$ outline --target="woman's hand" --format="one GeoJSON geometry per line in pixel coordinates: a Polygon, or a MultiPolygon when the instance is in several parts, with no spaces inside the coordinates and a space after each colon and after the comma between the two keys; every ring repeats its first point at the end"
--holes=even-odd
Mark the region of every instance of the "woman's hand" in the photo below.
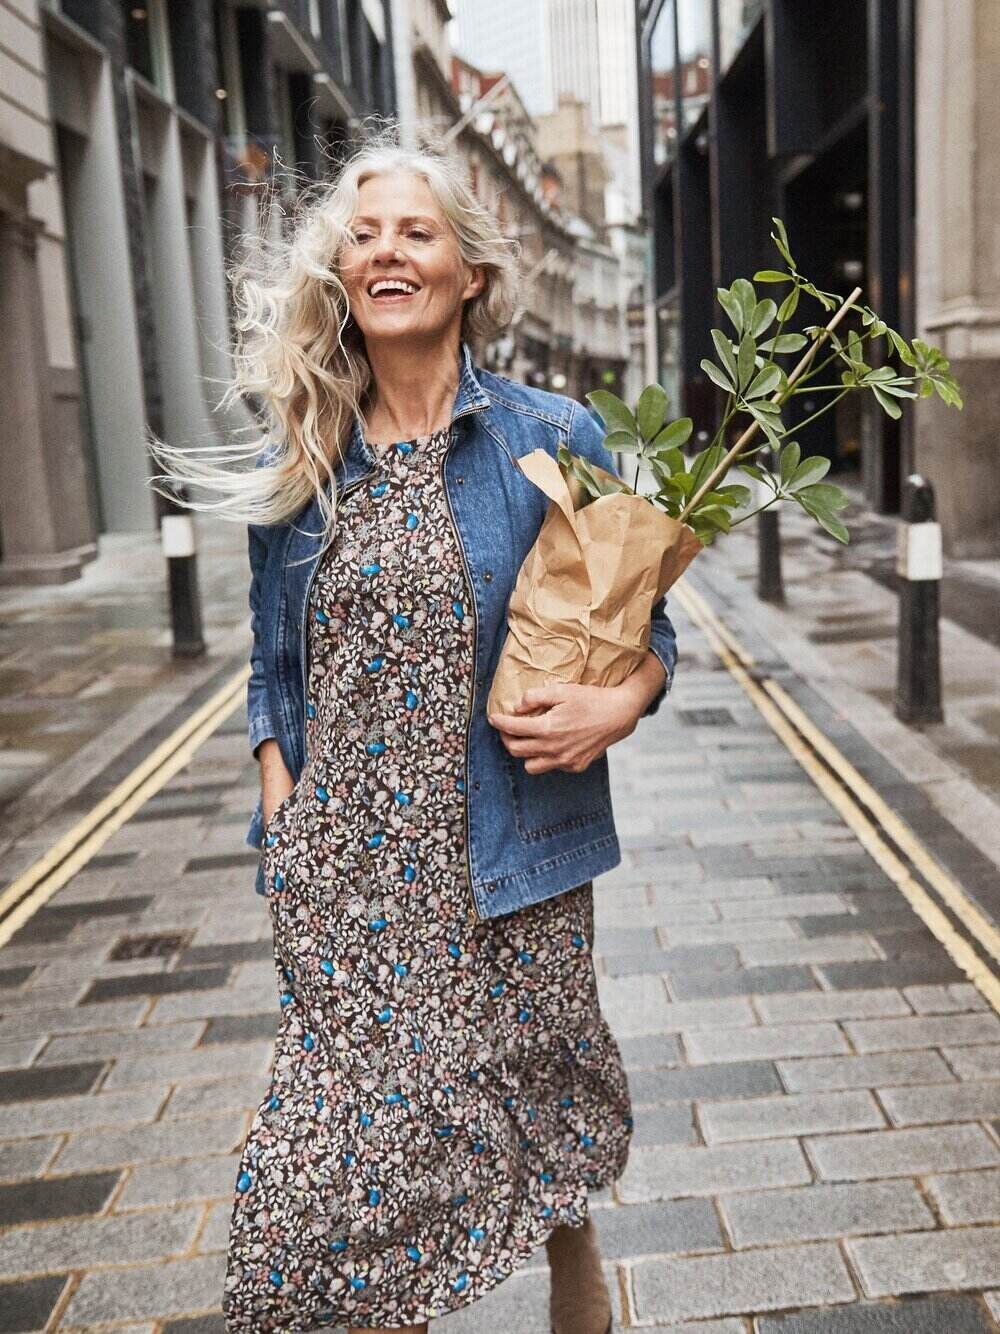
{"type": "Polygon", "coordinates": [[[608,687],[561,683],[527,690],[515,714],[493,714],[488,716],[510,754],[524,760],[526,773],[537,774],[558,770],[581,773],[613,744],[631,734],[643,712],[662,686],[665,672],[658,658],[651,651],[637,670],[618,686],[608,687]]]}
{"type": "Polygon", "coordinates": [[[257,752],[260,765],[263,824],[266,828],[280,803],[294,790],[295,783],[284,764],[277,742],[272,738],[267,738],[259,746],[257,752]]]}

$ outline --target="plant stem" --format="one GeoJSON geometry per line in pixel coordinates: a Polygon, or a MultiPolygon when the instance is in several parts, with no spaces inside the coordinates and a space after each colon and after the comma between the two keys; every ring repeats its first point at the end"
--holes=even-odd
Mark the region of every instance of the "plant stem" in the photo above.
{"type": "MultiPolygon", "coordinates": [[[[834,398],[828,401],[824,406],[796,425],[793,429],[796,434],[813,421],[835,406],[837,402],[849,392],[852,387],[843,387],[841,393],[834,398]]],[[[790,434],[787,431],[785,435],[790,434]]]]}
{"type": "MultiPolygon", "coordinates": [[[[679,518],[683,522],[726,473],[742,452],[759,428],[759,424],[755,418],[721,461],[697,489],[681,511],[679,518]]],[[[789,376],[785,391],[778,391],[771,401],[780,405],[789,395],[793,386],[806,372],[814,359],[819,346],[836,327],[848,312],[862,289],[857,286],[832,318],[789,376]]]]}
{"type": "Polygon", "coordinates": [[[757,509],[731,522],[731,528],[737,526],[758,515],[780,501],[783,497],[777,492],[771,499],[757,509]]]}

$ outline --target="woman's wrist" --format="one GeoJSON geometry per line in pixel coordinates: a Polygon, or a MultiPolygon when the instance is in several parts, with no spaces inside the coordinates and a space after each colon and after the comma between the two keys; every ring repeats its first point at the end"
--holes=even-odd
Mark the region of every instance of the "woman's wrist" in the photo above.
{"type": "Polygon", "coordinates": [[[656,698],[667,679],[667,674],[662,662],[653,650],[648,650],[646,656],[640,664],[617,688],[630,703],[633,709],[636,720],[643,715],[651,702],[656,698]]]}

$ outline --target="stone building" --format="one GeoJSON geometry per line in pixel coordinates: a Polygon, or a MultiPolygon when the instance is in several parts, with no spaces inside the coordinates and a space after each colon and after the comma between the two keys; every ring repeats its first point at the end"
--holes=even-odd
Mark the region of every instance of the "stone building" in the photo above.
{"type": "Polygon", "coordinates": [[[287,166],[309,181],[327,173],[342,147],[364,132],[364,117],[395,110],[389,25],[384,0],[289,0],[247,4],[226,0],[0,0],[5,23],[0,43],[0,265],[9,316],[0,335],[4,407],[0,420],[0,582],[43,582],[75,578],[102,532],[156,530],[160,501],[148,486],[147,427],[174,444],[208,444],[230,427],[214,410],[229,368],[229,312],[224,266],[236,232],[280,223],[280,212],[267,206],[289,193],[287,166]]]}

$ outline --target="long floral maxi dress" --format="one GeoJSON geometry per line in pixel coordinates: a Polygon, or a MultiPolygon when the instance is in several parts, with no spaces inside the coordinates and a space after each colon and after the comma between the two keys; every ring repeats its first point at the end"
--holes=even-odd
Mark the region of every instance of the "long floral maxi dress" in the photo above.
{"type": "Polygon", "coordinates": [[[271,1085],[255,1114],[238,1167],[224,1296],[227,1332],[307,1331],[338,1324],[393,1327],[416,1324],[473,1302],[524,1263],[557,1225],[585,1221],[588,1193],[622,1174],[632,1131],[628,1089],[619,1051],[599,1009],[592,955],[594,898],[589,884],[509,915],[480,921],[473,910],[466,871],[464,761],[473,665],[472,602],[441,478],[449,431],[395,445],[381,455],[374,476],[342,499],[336,537],[316,568],[308,610],[307,763],[296,786],[267,823],[263,854],[282,1008],[271,1085]]]}

